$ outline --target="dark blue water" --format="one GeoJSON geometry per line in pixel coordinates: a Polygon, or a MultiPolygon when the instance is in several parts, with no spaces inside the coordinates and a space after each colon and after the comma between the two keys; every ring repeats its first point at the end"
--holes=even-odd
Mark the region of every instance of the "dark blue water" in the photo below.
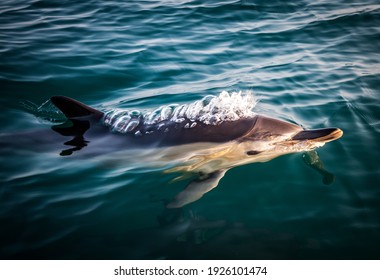
{"type": "MultiPolygon", "coordinates": [[[[0,154],[0,258],[5,259],[313,259],[377,259],[380,242],[380,176],[379,159],[380,115],[380,4],[376,1],[242,1],[103,1],[3,0],[0,4],[0,116],[2,147],[0,154]],[[46,101],[53,95],[66,95],[97,108],[120,108],[143,111],[174,103],[182,104],[196,101],[207,95],[217,96],[223,91],[252,90],[259,99],[255,112],[294,122],[306,128],[338,127],[344,131],[344,137],[317,150],[324,168],[336,177],[331,185],[323,184],[321,174],[306,164],[301,153],[286,155],[265,163],[252,163],[229,170],[216,188],[201,199],[180,209],[168,209],[164,206],[189,183],[189,179],[171,183],[175,175],[166,173],[163,169],[146,166],[139,160],[109,156],[102,158],[89,156],[59,156],[64,144],[44,138],[50,127],[64,121],[64,117],[46,101]]],[[[103,147],[111,147],[113,142],[106,142],[103,147]]]]}

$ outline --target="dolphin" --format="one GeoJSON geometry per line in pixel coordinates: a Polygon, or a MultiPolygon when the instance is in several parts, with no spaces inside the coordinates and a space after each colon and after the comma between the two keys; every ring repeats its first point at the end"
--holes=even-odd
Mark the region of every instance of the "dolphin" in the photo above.
{"type": "Polygon", "coordinates": [[[307,130],[296,124],[262,115],[254,114],[212,123],[205,121],[200,118],[192,118],[187,114],[182,113],[175,118],[166,116],[156,117],[154,121],[147,121],[148,116],[118,113],[119,112],[108,113],[97,110],[71,98],[63,96],[53,96],[50,101],[67,117],[68,121],[62,125],[53,126],[52,129],[63,136],[71,138],[64,144],[71,147],[60,152],[62,156],[72,155],[87,150],[91,151],[90,147],[96,143],[100,143],[102,148],[96,148],[94,154],[100,152],[107,153],[114,145],[121,146],[130,151],[135,151],[127,156],[137,161],[143,158],[151,164],[174,165],[163,172],[178,172],[183,174],[173,180],[179,180],[195,175],[196,179],[192,181],[170,202],[166,206],[170,208],[180,208],[199,199],[206,193],[215,188],[228,170],[236,166],[256,162],[264,162],[285,154],[307,151],[311,151],[341,137],[344,133],[338,128],[324,128],[307,130]]]}

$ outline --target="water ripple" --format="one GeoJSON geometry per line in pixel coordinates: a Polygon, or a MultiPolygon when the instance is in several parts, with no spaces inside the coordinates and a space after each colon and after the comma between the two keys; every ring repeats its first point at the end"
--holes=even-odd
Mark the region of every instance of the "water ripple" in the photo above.
{"type": "MultiPolygon", "coordinates": [[[[373,0],[349,1],[313,1],[309,0],[283,1],[224,0],[216,1],[183,0],[177,1],[107,1],[3,0],[0,4],[0,43],[1,122],[0,219],[4,229],[0,232],[0,258],[74,258],[82,255],[103,258],[149,258],[163,256],[167,258],[208,258],[220,251],[222,256],[252,259],[269,256],[259,252],[273,251],[274,257],[347,258],[370,258],[377,257],[379,208],[375,198],[379,198],[378,143],[380,128],[379,88],[380,64],[379,48],[380,4],[373,0]],[[188,183],[168,185],[169,177],[162,174],[160,168],[146,168],[143,161],[135,163],[131,155],[120,153],[100,157],[80,158],[59,158],[57,151],[41,144],[43,139],[29,139],[27,129],[43,131],[64,117],[47,106],[38,107],[53,95],[66,95],[98,108],[120,108],[130,111],[136,109],[146,112],[159,107],[163,117],[170,112],[166,104],[191,104],[211,94],[251,90],[262,100],[255,108],[255,112],[293,121],[305,127],[337,126],[345,131],[344,137],[319,151],[325,167],[337,176],[332,189],[321,186],[319,176],[306,168],[297,156],[283,157],[265,164],[251,165],[232,170],[224,177],[220,187],[190,209],[173,212],[163,210],[164,201],[174,196],[188,183]],[[284,236],[297,245],[284,251],[284,236]],[[229,247],[244,237],[244,247],[229,247]],[[145,240],[163,240],[160,245],[145,240]],[[224,226],[212,227],[221,219],[224,226]],[[20,109],[20,100],[27,100],[20,109]]],[[[139,156],[146,158],[155,157],[147,150],[139,156]]]]}

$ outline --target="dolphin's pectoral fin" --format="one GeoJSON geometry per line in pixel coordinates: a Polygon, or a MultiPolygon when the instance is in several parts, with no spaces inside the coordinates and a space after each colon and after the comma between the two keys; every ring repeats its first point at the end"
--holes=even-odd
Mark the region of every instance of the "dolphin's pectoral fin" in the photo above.
{"type": "Polygon", "coordinates": [[[227,170],[219,170],[214,172],[206,174],[202,174],[201,177],[193,181],[181,192],[167,205],[167,208],[179,208],[184,206],[199,199],[206,193],[210,191],[217,186],[221,178],[223,177],[227,170]]]}
{"type": "Polygon", "coordinates": [[[193,176],[192,175],[192,174],[187,172],[185,173],[184,173],[174,178],[170,181],[170,183],[174,183],[180,181],[185,180],[193,176]]]}
{"type": "Polygon", "coordinates": [[[323,176],[323,180],[322,180],[325,185],[329,185],[333,183],[335,180],[335,175],[327,171],[324,167],[322,161],[319,156],[317,152],[313,150],[314,151],[309,151],[304,153],[303,155],[303,159],[306,164],[314,169],[323,176]]]}

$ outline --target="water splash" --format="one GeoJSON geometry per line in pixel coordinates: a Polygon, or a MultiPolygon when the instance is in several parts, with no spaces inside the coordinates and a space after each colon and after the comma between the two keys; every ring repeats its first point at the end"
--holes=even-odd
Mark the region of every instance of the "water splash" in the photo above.
{"type": "Polygon", "coordinates": [[[65,115],[52,103],[50,99],[39,105],[38,105],[30,101],[26,100],[20,102],[20,104],[24,110],[34,115],[40,122],[45,123],[61,123],[65,121],[66,119],[65,115]]]}
{"type": "Polygon", "coordinates": [[[177,123],[181,123],[185,121],[191,121],[184,126],[187,128],[192,128],[196,126],[197,122],[209,125],[216,125],[228,121],[235,121],[239,119],[251,117],[255,115],[253,110],[257,103],[257,99],[254,95],[252,91],[247,91],[231,92],[223,91],[217,96],[208,95],[200,100],[187,104],[172,104],[162,106],[152,111],[145,112],[122,110],[117,109],[106,112],[103,119],[104,124],[110,127],[114,131],[122,133],[134,132],[135,128],[140,124],[147,125],[156,125],[160,126],[160,124],[169,121],[177,123]]]}

